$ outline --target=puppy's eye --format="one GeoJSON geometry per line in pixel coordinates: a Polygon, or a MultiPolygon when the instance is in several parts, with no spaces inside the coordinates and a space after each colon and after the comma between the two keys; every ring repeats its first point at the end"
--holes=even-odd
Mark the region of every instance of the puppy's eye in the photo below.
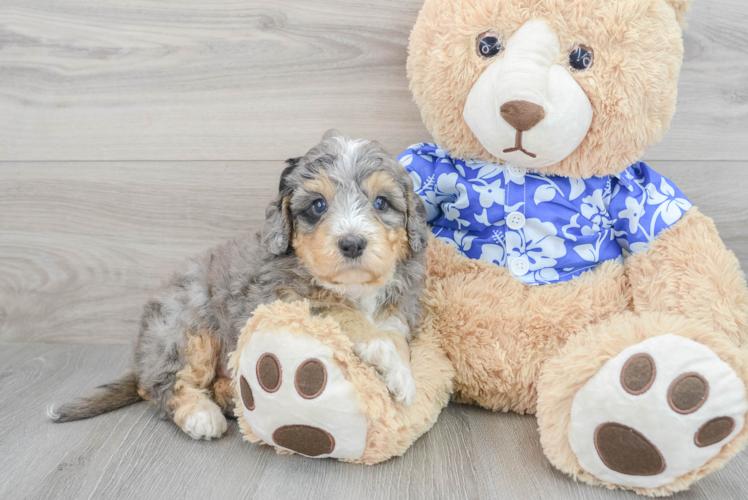
{"type": "Polygon", "coordinates": [[[325,200],[324,199],[320,199],[316,201],[315,201],[312,207],[313,210],[315,214],[320,215],[326,212],[327,210],[327,204],[325,200]]]}
{"type": "Polygon", "coordinates": [[[594,51],[590,47],[583,45],[576,45],[571,50],[569,54],[569,63],[572,71],[577,73],[589,70],[594,65],[594,51]]]}
{"type": "Polygon", "coordinates": [[[387,209],[388,205],[388,203],[386,199],[382,197],[377,197],[379,198],[376,198],[373,205],[376,210],[383,211],[387,209]]]}
{"type": "Polygon", "coordinates": [[[504,50],[503,39],[493,31],[486,31],[478,36],[476,40],[476,51],[478,55],[484,59],[490,59],[499,55],[504,50]]]}

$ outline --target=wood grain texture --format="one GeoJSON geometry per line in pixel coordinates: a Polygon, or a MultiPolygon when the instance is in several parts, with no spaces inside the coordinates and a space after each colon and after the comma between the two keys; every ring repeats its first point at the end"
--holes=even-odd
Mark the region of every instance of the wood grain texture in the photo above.
{"type": "MultiPolygon", "coordinates": [[[[0,12],[0,160],[280,160],[313,144],[326,128],[336,127],[351,135],[380,140],[392,153],[429,138],[408,90],[405,68],[407,38],[423,0],[259,0],[241,3],[230,0],[199,1],[121,0],[2,0],[0,12]]],[[[686,55],[680,84],[679,111],[665,140],[646,154],[648,159],[681,160],[748,160],[748,34],[748,11],[743,0],[696,0],[685,37],[686,55]]]]}
{"type": "MultiPolygon", "coordinates": [[[[82,163],[0,163],[0,340],[11,341],[122,343],[135,339],[141,309],[146,300],[187,258],[244,231],[254,231],[262,226],[265,208],[274,196],[282,162],[86,162],[82,163]]],[[[748,163],[714,163],[706,176],[700,162],[663,162],[653,166],[673,180],[702,211],[714,218],[728,247],[736,252],[744,268],[748,269],[748,234],[745,229],[748,204],[746,182],[736,182],[748,169],[748,163]]]]}
{"type": "Polygon", "coordinates": [[[0,340],[59,342],[128,342],[136,337],[141,308],[147,299],[179,266],[186,258],[243,232],[255,231],[261,227],[266,206],[275,195],[282,162],[134,163],[104,163],[0,164],[0,340]]]}
{"type": "MultiPolygon", "coordinates": [[[[228,435],[214,442],[193,441],[169,422],[159,420],[150,406],[144,402],[89,420],[55,425],[45,418],[45,406],[78,395],[96,385],[107,382],[126,368],[130,350],[126,346],[5,344],[0,348],[0,437],[0,498],[53,499],[82,498],[157,499],[222,498],[263,499],[269,498],[382,499],[469,498],[494,499],[607,499],[640,498],[633,494],[606,490],[576,483],[552,467],[542,454],[535,417],[494,413],[474,407],[452,404],[442,413],[437,424],[402,457],[371,467],[276,454],[271,448],[242,442],[236,423],[230,422],[228,435]]],[[[748,452],[744,451],[719,471],[696,483],[691,490],[674,496],[674,500],[697,499],[744,499],[748,452]]]]}

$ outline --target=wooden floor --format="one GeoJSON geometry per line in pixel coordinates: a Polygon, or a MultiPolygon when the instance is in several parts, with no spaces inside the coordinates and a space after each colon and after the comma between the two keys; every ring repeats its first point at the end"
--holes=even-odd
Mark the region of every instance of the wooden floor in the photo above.
{"type": "MultiPolygon", "coordinates": [[[[622,499],[635,495],[579,485],[551,467],[541,452],[534,417],[491,413],[474,407],[450,405],[436,426],[403,457],[372,468],[275,454],[271,449],[241,442],[235,422],[224,439],[211,443],[192,441],[142,403],[89,421],[54,426],[44,418],[45,407],[105,382],[126,369],[142,304],[181,260],[239,232],[255,229],[275,189],[284,158],[301,155],[330,127],[381,142],[393,153],[430,138],[409,95],[405,73],[407,36],[423,0],[0,0],[0,499],[101,498],[433,498],[622,499]]],[[[696,0],[688,31],[678,110],[669,135],[644,158],[675,183],[716,222],[726,242],[748,270],[748,4],[745,0],[696,0]]],[[[748,451],[676,498],[748,499],[748,451]]]]}

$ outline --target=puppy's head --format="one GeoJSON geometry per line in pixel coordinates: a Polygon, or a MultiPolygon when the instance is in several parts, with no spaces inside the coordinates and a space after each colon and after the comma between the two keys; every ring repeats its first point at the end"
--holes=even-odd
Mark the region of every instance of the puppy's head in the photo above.
{"type": "Polygon", "coordinates": [[[272,254],[281,255],[293,250],[318,280],[331,285],[384,285],[391,278],[398,263],[425,251],[428,234],[425,210],[421,201],[414,193],[412,182],[405,169],[376,143],[362,140],[352,140],[331,129],[324,135],[322,142],[309,151],[304,157],[288,160],[288,166],[281,175],[278,198],[268,206],[262,242],[272,254]]]}

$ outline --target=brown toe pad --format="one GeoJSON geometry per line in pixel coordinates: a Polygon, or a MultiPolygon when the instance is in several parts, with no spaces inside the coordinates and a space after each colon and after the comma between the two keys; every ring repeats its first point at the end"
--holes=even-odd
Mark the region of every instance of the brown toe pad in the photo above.
{"type": "Polygon", "coordinates": [[[255,408],[255,403],[252,391],[247,381],[244,376],[240,376],[240,391],[242,400],[246,408],[252,412],[255,408]]]}
{"type": "Polygon", "coordinates": [[[683,374],[674,380],[671,384],[668,391],[668,401],[672,409],[676,412],[682,414],[689,414],[694,412],[700,408],[707,399],[709,392],[709,385],[705,378],[700,374],[691,372],[683,374]]]}
{"type": "Polygon", "coordinates": [[[651,356],[645,353],[640,353],[634,355],[626,361],[621,372],[621,384],[625,391],[633,395],[639,395],[645,393],[652,385],[655,379],[656,373],[656,366],[651,356]]]}
{"type": "Polygon", "coordinates": [[[275,430],[273,434],[273,441],[277,445],[307,456],[313,457],[325,454],[332,453],[335,447],[335,440],[329,433],[321,429],[315,427],[304,425],[286,425],[275,430]]]}
{"type": "Polygon", "coordinates": [[[270,353],[265,353],[258,360],[256,369],[257,377],[259,384],[266,392],[271,393],[275,392],[280,388],[282,379],[281,377],[282,371],[280,364],[276,356],[270,353]]]}
{"type": "Polygon", "coordinates": [[[639,432],[634,429],[618,423],[604,423],[597,427],[594,436],[595,445],[599,456],[605,465],[612,470],[623,474],[637,476],[652,476],[662,473],[665,469],[665,461],[659,450],[645,437],[639,432]]]}
{"type": "Polygon", "coordinates": [[[295,376],[295,386],[299,395],[305,399],[313,399],[321,395],[325,388],[327,380],[327,375],[325,367],[323,363],[317,359],[309,359],[301,364],[297,370],[295,376]]]}
{"type": "Polygon", "coordinates": [[[719,442],[726,438],[733,430],[735,426],[735,420],[730,417],[719,417],[708,421],[698,430],[695,436],[695,444],[699,447],[705,447],[719,442]]]}

